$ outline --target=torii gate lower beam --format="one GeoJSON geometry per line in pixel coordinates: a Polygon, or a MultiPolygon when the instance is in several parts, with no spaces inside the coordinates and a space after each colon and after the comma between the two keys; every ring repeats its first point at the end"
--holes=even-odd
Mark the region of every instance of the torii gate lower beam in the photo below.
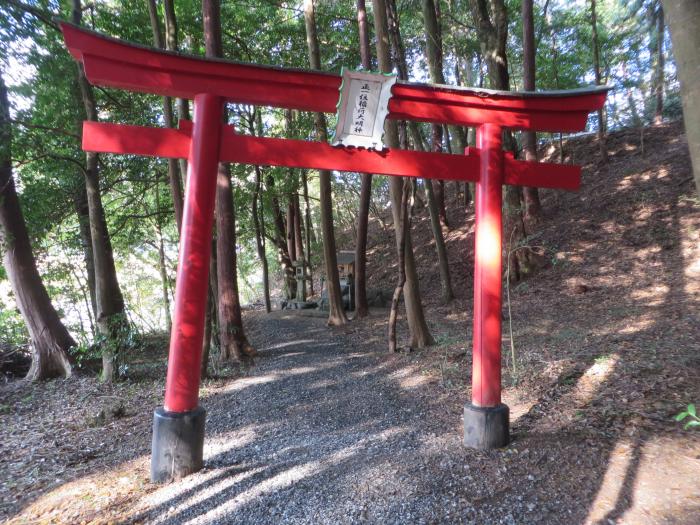
{"type": "Polygon", "coordinates": [[[549,93],[515,93],[404,83],[393,86],[388,118],[472,126],[477,127],[477,148],[468,148],[465,156],[397,150],[379,152],[333,146],[316,142],[237,135],[220,120],[225,101],[327,112],[334,111],[340,79],[337,75],[202,59],[138,47],[64,23],[60,24],[72,56],[83,62],[88,80],[99,85],[194,99],[194,123],[181,122],[179,130],[85,122],[82,148],[89,151],[188,158],[189,162],[164,407],[155,410],[151,470],[152,481],[165,481],[181,477],[202,468],[205,412],[199,405],[200,367],[218,161],[375,173],[388,175],[476,181],[472,402],[464,406],[464,444],[476,448],[497,448],[509,443],[508,408],[501,401],[502,187],[503,183],[576,190],[580,182],[580,167],[518,161],[502,150],[503,127],[534,131],[575,131],[584,129],[588,113],[603,107],[607,88],[549,93]]]}

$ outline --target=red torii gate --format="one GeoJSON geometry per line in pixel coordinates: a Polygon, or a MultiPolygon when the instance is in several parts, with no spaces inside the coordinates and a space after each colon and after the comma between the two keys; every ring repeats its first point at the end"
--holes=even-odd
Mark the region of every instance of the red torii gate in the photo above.
{"type": "Polygon", "coordinates": [[[379,152],[308,141],[237,135],[232,126],[222,124],[222,109],[226,102],[335,113],[342,77],[316,71],[279,68],[194,57],[133,45],[64,22],[60,23],[69,52],[83,64],[87,78],[92,84],[173,97],[194,99],[194,122],[181,121],[177,130],[92,122],[83,123],[83,150],[189,159],[188,169],[164,407],[155,410],[152,449],[151,480],[164,481],[183,476],[202,468],[205,412],[198,404],[201,353],[204,325],[217,166],[220,161],[466,181],[476,182],[476,209],[472,399],[464,408],[464,444],[478,449],[505,446],[509,440],[508,407],[501,402],[502,211],[502,184],[575,190],[580,186],[580,167],[516,160],[502,149],[502,128],[533,131],[568,132],[584,130],[589,113],[604,106],[607,87],[568,91],[519,93],[400,82],[393,86],[388,118],[477,127],[477,146],[460,155],[392,149],[379,152]]]}

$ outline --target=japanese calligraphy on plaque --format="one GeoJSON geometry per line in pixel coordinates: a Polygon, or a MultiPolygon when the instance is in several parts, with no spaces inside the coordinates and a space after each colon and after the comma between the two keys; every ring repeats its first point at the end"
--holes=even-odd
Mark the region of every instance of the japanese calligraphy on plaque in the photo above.
{"type": "Polygon", "coordinates": [[[380,150],[384,148],[382,137],[384,132],[384,122],[388,113],[388,103],[391,96],[391,89],[396,80],[396,76],[360,72],[344,69],[342,75],[343,79],[340,89],[340,96],[338,104],[337,125],[333,144],[337,145],[361,147],[380,150]]]}

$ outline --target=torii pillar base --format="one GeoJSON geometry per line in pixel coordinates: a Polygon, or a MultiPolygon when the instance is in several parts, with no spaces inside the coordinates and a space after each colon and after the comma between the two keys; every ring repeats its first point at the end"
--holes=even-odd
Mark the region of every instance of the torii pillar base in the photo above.
{"type": "Polygon", "coordinates": [[[192,473],[199,471],[203,466],[203,448],[205,432],[205,411],[201,406],[191,411],[183,412],[169,412],[162,408],[157,408],[154,413],[151,464],[151,481],[155,483],[164,483],[180,479],[192,473]]]}
{"type": "Polygon", "coordinates": [[[509,409],[507,405],[501,404],[495,407],[481,407],[473,405],[469,403],[464,406],[464,445],[468,447],[482,450],[506,447],[509,443],[509,409]]]}

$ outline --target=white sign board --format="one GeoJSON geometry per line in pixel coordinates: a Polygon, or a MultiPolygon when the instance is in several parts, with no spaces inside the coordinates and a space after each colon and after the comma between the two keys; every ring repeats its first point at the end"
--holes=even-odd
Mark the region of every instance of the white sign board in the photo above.
{"type": "Polygon", "coordinates": [[[388,103],[391,96],[391,89],[396,80],[396,76],[358,72],[344,69],[338,106],[338,118],[333,145],[353,146],[380,150],[384,148],[382,137],[384,132],[384,122],[388,113],[388,103]]]}

